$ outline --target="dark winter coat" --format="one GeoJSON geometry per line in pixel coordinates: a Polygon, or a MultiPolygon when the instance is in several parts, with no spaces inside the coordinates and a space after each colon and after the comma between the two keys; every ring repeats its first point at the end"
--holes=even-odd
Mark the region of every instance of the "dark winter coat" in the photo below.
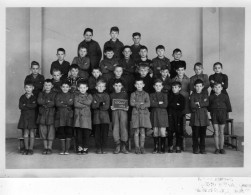
{"type": "Polygon", "coordinates": [[[215,93],[213,89],[214,85],[214,83],[221,83],[223,88],[222,93],[226,94],[227,96],[228,94],[226,90],[228,87],[228,76],[226,74],[220,73],[216,73],[214,74],[209,76],[210,87],[212,88],[211,93],[209,94],[213,94],[215,93]]]}
{"type": "Polygon", "coordinates": [[[91,75],[88,80],[88,89],[89,93],[94,94],[96,92],[97,92],[96,88],[96,84],[99,80],[103,80],[105,79],[101,76],[100,76],[97,78],[96,78],[92,75],[91,75]]]}
{"type": "MultiPolygon", "coordinates": [[[[121,41],[120,42],[118,38],[115,42],[110,39],[109,41],[105,42],[103,51],[106,51],[104,50],[108,47],[111,47],[112,48],[114,52],[114,56],[112,56],[118,60],[122,58],[123,58],[122,50],[123,50],[124,45],[121,41]]],[[[106,58],[104,55],[104,59],[106,58]]]]}
{"type": "Polygon", "coordinates": [[[186,62],[182,60],[178,60],[180,61],[172,61],[170,62],[171,66],[170,77],[171,79],[175,77],[177,75],[176,68],[181,65],[185,67],[186,70],[186,62]]]}
{"type": "Polygon", "coordinates": [[[157,128],[163,127],[167,127],[169,126],[168,121],[167,107],[168,105],[168,97],[166,93],[160,92],[157,92],[150,94],[150,103],[152,110],[151,108],[151,113],[150,117],[152,125],[152,127],[159,127],[157,128]],[[163,104],[159,104],[159,102],[163,102],[163,104]]]}
{"type": "Polygon", "coordinates": [[[232,112],[231,104],[229,98],[226,94],[222,93],[218,95],[214,94],[211,94],[209,98],[209,106],[208,110],[211,112],[218,109],[223,109],[227,111],[228,112],[232,112]]]}
{"type": "Polygon", "coordinates": [[[81,77],[85,80],[87,80],[89,77],[90,61],[89,57],[74,57],[73,62],[72,60],[72,64],[77,64],[79,67],[79,74],[78,72],[79,77],[81,77]]]}
{"type": "Polygon", "coordinates": [[[44,80],[45,80],[43,75],[39,74],[38,74],[35,79],[34,77],[31,73],[30,75],[26,76],[24,83],[29,82],[33,83],[34,87],[33,93],[37,98],[40,91],[41,92],[43,89],[44,80]]]}
{"type": "Polygon", "coordinates": [[[108,58],[105,59],[100,62],[100,67],[102,74],[102,75],[106,82],[110,82],[108,81],[114,76],[114,72],[115,66],[119,65],[118,64],[118,60],[114,58],[110,59],[106,59],[108,58]]]}
{"type": "Polygon", "coordinates": [[[21,96],[19,100],[19,108],[21,111],[20,119],[19,120],[18,125],[18,129],[35,129],[37,128],[36,121],[36,113],[35,115],[37,105],[37,101],[35,96],[33,95],[32,94],[30,98],[27,98],[26,94],[25,94],[21,96]]]}
{"type": "Polygon", "coordinates": [[[153,59],[152,60],[152,65],[151,69],[153,70],[153,77],[156,78],[160,77],[161,75],[160,71],[163,67],[167,67],[170,73],[171,67],[170,61],[169,59],[165,57],[162,59],[158,57],[157,57],[153,59]]]}
{"type": "Polygon", "coordinates": [[[70,68],[70,63],[67,61],[63,61],[61,65],[58,60],[53,62],[52,62],[50,70],[50,74],[53,75],[53,70],[56,69],[60,70],[60,71],[62,75],[61,79],[63,80],[67,79],[69,70],[70,68]]]}

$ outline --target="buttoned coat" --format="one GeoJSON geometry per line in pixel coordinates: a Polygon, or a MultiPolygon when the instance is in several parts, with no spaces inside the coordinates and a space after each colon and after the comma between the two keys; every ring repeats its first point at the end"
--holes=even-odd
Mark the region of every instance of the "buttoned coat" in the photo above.
{"type": "Polygon", "coordinates": [[[79,94],[75,94],[74,103],[74,108],[75,106],[74,113],[74,127],[86,128],[87,129],[92,129],[91,111],[90,109],[93,99],[92,95],[87,93],[85,94],[77,93],[79,94]]]}
{"type": "Polygon", "coordinates": [[[198,93],[194,92],[196,93],[192,93],[190,97],[191,117],[190,122],[190,126],[209,126],[208,112],[207,108],[209,105],[209,98],[207,94],[205,93],[198,93]],[[195,103],[195,102],[199,102],[199,106],[196,104],[195,103]]]}
{"type": "Polygon", "coordinates": [[[168,121],[167,107],[168,105],[168,97],[166,93],[160,92],[157,92],[150,94],[150,98],[151,112],[150,116],[151,122],[153,127],[159,127],[157,128],[163,127],[167,127],[169,126],[168,121]],[[163,104],[159,104],[159,102],[163,102],[163,104]]]}
{"type": "Polygon", "coordinates": [[[56,111],[55,122],[55,127],[68,126],[70,127],[73,126],[73,109],[74,95],[71,93],[66,93],[60,92],[62,93],[58,93],[55,98],[56,111]]]}
{"type": "Polygon", "coordinates": [[[19,108],[21,111],[20,119],[19,120],[18,125],[18,129],[33,129],[37,128],[36,121],[36,117],[35,112],[37,105],[37,101],[35,96],[33,95],[30,96],[30,98],[27,98],[26,94],[25,94],[21,96],[19,100],[19,108]]]}
{"type": "Polygon", "coordinates": [[[132,93],[130,99],[130,104],[133,108],[132,113],[132,128],[152,128],[152,126],[150,120],[150,113],[148,109],[150,106],[150,101],[149,94],[144,91],[136,91],[132,93]]]}

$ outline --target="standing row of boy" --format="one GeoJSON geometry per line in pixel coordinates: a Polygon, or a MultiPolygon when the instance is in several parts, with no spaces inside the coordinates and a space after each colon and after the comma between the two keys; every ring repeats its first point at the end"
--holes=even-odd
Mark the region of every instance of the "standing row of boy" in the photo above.
{"type": "MultiPolygon", "coordinates": [[[[39,74],[39,66],[38,62],[32,62],[31,67],[32,74],[27,76],[25,80],[25,94],[20,98],[19,105],[21,115],[18,127],[24,130],[25,154],[33,154],[34,136],[35,129],[39,123],[39,132],[44,141],[44,149],[43,154],[50,154],[52,150],[52,143],[55,137],[55,127],[57,131],[57,136],[61,140],[62,150],[59,154],[69,154],[70,143],[74,129],[77,134],[78,154],[88,154],[88,147],[89,131],[94,128],[97,153],[105,153],[111,115],[113,126],[113,135],[116,146],[114,153],[129,153],[126,149],[126,143],[128,139],[128,129],[134,129],[135,154],[145,153],[144,146],[146,129],[153,128],[154,146],[154,153],[160,152],[165,154],[166,130],[168,130],[168,152],[173,152],[173,138],[174,132],[176,137],[176,152],[180,154],[186,123],[186,114],[191,113],[191,124],[193,132],[193,152],[205,154],[205,142],[206,128],[209,124],[207,112],[209,108],[214,129],[216,153],[225,153],[223,148],[224,140],[224,128],[227,117],[227,113],[231,111],[230,101],[226,90],[228,86],[228,76],[221,73],[223,64],[216,62],[213,67],[215,73],[209,77],[203,73],[203,67],[201,63],[196,63],[194,67],[195,75],[189,79],[185,74],[186,66],[185,61],[180,60],[182,54],[180,49],[175,49],[173,53],[174,61],[170,62],[164,55],[165,47],[160,45],[155,48],[158,56],[151,61],[147,56],[148,48],[139,44],[140,33],[134,33],[133,38],[140,46],[136,52],[135,47],[123,46],[117,39],[118,27],[111,27],[111,40],[106,43],[104,49],[104,59],[97,65],[98,60],[87,56],[89,52],[87,47],[80,44],[78,48],[78,56],[73,59],[72,66],[64,60],[65,51],[62,47],[57,50],[58,60],[52,63],[50,72],[54,78],[44,80],[43,76],[39,74]],[[129,106],[123,109],[113,108],[112,101],[117,100],[129,100],[129,106]],[[212,90],[209,98],[207,89],[210,85],[212,90]],[[200,144],[197,143],[200,136],[200,144]]],[[[86,29],[84,34],[93,33],[92,29],[86,29]]]]}

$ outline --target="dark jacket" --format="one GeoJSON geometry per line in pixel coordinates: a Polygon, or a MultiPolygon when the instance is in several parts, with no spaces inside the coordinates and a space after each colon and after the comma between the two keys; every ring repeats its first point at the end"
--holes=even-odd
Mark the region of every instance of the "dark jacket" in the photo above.
{"type": "Polygon", "coordinates": [[[122,82],[123,87],[122,90],[122,91],[126,92],[125,91],[127,92],[127,88],[128,86],[126,82],[125,78],[122,74],[121,78],[117,79],[118,78],[114,77],[110,79],[108,84],[107,85],[107,89],[106,87],[108,94],[109,92],[109,94],[114,92],[114,90],[113,86],[116,80],[121,80],[122,82]]]}
{"type": "Polygon", "coordinates": [[[184,114],[183,115],[183,111],[185,108],[185,100],[184,96],[179,93],[178,94],[170,93],[168,99],[169,100],[168,105],[168,114],[171,115],[176,115],[183,116],[184,114]]]}
{"type": "Polygon", "coordinates": [[[208,75],[206,74],[202,74],[198,75],[195,75],[190,78],[190,92],[191,90],[194,94],[196,91],[194,87],[194,84],[197,79],[201,79],[203,81],[204,85],[204,87],[202,91],[203,93],[208,94],[208,89],[210,85],[208,75]]]}
{"type": "Polygon", "coordinates": [[[78,91],[77,86],[79,82],[85,81],[87,80],[85,80],[81,77],[77,76],[79,77],[74,78],[70,75],[67,79],[71,86],[70,92],[72,93],[76,93],[74,92],[78,91]]]}
{"type": "Polygon", "coordinates": [[[190,126],[209,126],[208,112],[207,108],[209,105],[209,99],[207,94],[205,93],[196,93],[196,92],[191,94],[190,99],[191,115],[190,126]],[[195,102],[199,102],[199,106],[196,104],[195,103],[195,102]]]}
{"type": "Polygon", "coordinates": [[[87,80],[89,78],[90,66],[90,58],[88,57],[82,57],[84,58],[78,57],[74,57],[73,62],[72,60],[72,64],[77,64],[79,67],[79,74],[77,74],[85,80],[87,80]]]}
{"type": "Polygon", "coordinates": [[[56,111],[55,122],[55,127],[68,126],[73,126],[73,109],[74,95],[71,93],[66,93],[60,92],[62,93],[58,93],[55,98],[56,111]]]}
{"type": "Polygon", "coordinates": [[[161,69],[161,68],[165,67],[169,68],[168,69],[170,73],[171,67],[170,61],[169,59],[165,57],[162,59],[158,58],[160,57],[155,57],[157,58],[152,59],[152,65],[151,69],[153,70],[153,77],[156,78],[160,77],[161,75],[160,71],[161,69]]]}
{"type": "Polygon", "coordinates": [[[222,93],[218,95],[214,94],[211,94],[209,98],[209,106],[208,110],[211,112],[213,112],[215,110],[219,109],[223,109],[227,111],[228,112],[232,112],[232,110],[229,98],[226,94],[222,93]]]}
{"type": "Polygon", "coordinates": [[[226,94],[227,96],[228,94],[226,90],[228,87],[228,76],[226,74],[220,73],[216,73],[214,74],[209,76],[210,87],[212,88],[211,93],[209,94],[213,94],[215,93],[213,89],[214,85],[214,83],[221,83],[223,88],[222,93],[226,94]]]}
{"type": "Polygon", "coordinates": [[[52,91],[48,93],[47,94],[44,90],[43,92],[40,92],[38,96],[37,102],[40,107],[39,108],[39,112],[37,122],[38,124],[47,125],[54,125],[55,106],[55,99],[56,93],[52,91]]]}
{"type": "Polygon", "coordinates": [[[91,70],[92,69],[95,67],[98,67],[102,56],[102,54],[100,46],[97,41],[91,40],[90,42],[86,42],[85,40],[83,41],[78,45],[78,48],[77,55],[80,47],[81,46],[83,46],[87,48],[87,55],[90,59],[91,70]]]}
{"type": "Polygon", "coordinates": [[[131,46],[132,55],[131,56],[132,58],[135,62],[140,60],[140,58],[141,58],[139,54],[140,50],[140,49],[142,45],[135,46],[134,44],[132,45],[131,46]]]}
{"type": "Polygon", "coordinates": [[[115,66],[119,65],[118,64],[118,60],[115,58],[109,59],[105,58],[107,59],[103,59],[100,63],[100,67],[102,74],[102,75],[106,82],[110,82],[108,81],[114,76],[114,72],[115,66]]]}
{"type": "Polygon", "coordinates": [[[168,75],[164,80],[163,77],[162,78],[161,76],[156,79],[160,79],[163,83],[162,82],[163,86],[162,92],[167,93],[171,90],[171,84],[172,82],[170,77],[168,75]]]}
{"type": "Polygon", "coordinates": [[[60,81],[56,82],[53,78],[52,81],[53,86],[52,91],[58,93],[62,91],[61,89],[61,85],[62,81],[60,78],[60,81]]]}
{"type": "MultiPolygon", "coordinates": [[[[145,85],[143,89],[143,90],[149,94],[154,92],[153,83],[154,82],[151,76],[150,77],[150,73],[149,73],[144,77],[142,78],[141,75],[138,73],[137,72],[135,79],[136,80],[140,78],[141,78],[143,79],[143,81],[145,85]]],[[[136,89],[136,87],[134,87],[134,92],[136,89]]]]}
{"type": "MultiPolygon", "coordinates": [[[[110,47],[113,49],[114,53],[113,59],[114,58],[116,58],[118,60],[122,58],[123,58],[122,50],[123,50],[124,45],[121,41],[120,42],[118,38],[115,42],[110,39],[109,41],[105,42],[103,51],[105,51],[105,48],[110,47]]],[[[104,55],[104,59],[106,58],[104,55]]]]}
{"type": "Polygon", "coordinates": [[[36,96],[32,95],[28,98],[27,99],[26,94],[24,94],[20,97],[19,102],[19,108],[21,111],[20,119],[19,120],[18,125],[18,129],[35,129],[37,128],[36,121],[36,116],[35,112],[36,112],[37,103],[36,96]]]}
{"type": "Polygon", "coordinates": [[[33,93],[37,98],[40,91],[41,92],[43,89],[44,80],[45,80],[43,75],[39,74],[38,74],[35,79],[34,77],[31,73],[30,75],[26,76],[24,83],[29,82],[33,83],[34,87],[33,93]]]}
{"type": "Polygon", "coordinates": [[[175,77],[177,74],[176,69],[179,65],[183,65],[185,68],[186,70],[186,62],[182,60],[178,60],[180,61],[172,61],[170,62],[171,66],[170,77],[171,79],[175,77]]]}
{"type": "Polygon", "coordinates": [[[97,92],[96,88],[96,84],[99,80],[103,80],[105,79],[101,76],[100,75],[97,79],[92,75],[91,75],[88,80],[88,89],[89,93],[94,94],[96,92],[97,92]]]}
{"type": "Polygon", "coordinates": [[[108,111],[110,107],[110,98],[108,94],[106,93],[98,93],[98,92],[93,95],[93,101],[92,105],[93,111],[93,123],[94,125],[99,124],[109,124],[110,122],[109,114],[108,111]]]}
{"type": "Polygon", "coordinates": [[[168,121],[167,107],[168,105],[168,97],[166,93],[160,92],[157,92],[150,94],[150,99],[151,109],[152,107],[151,111],[150,120],[151,118],[152,127],[159,127],[157,128],[163,127],[167,127],[169,126],[168,121]],[[163,102],[163,104],[159,104],[159,102],[163,102]]]}
{"type": "Polygon", "coordinates": [[[58,60],[53,62],[52,62],[50,70],[50,74],[53,75],[53,70],[56,69],[60,70],[62,75],[61,79],[66,79],[68,77],[68,73],[70,68],[70,63],[67,61],[63,61],[63,62],[61,65],[58,60]]]}

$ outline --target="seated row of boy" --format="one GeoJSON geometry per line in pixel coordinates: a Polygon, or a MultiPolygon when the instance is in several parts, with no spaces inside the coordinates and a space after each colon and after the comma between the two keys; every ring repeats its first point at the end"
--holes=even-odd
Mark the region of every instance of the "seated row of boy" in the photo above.
{"type": "MultiPolygon", "coordinates": [[[[43,154],[52,154],[52,144],[55,137],[55,128],[57,128],[58,134],[58,138],[61,140],[62,150],[59,154],[69,154],[70,141],[73,136],[72,126],[76,129],[77,134],[78,154],[88,154],[88,142],[89,132],[92,128],[92,122],[95,130],[96,154],[106,153],[106,147],[110,120],[108,111],[110,107],[110,101],[117,99],[128,100],[127,92],[121,90],[123,86],[121,79],[116,80],[113,86],[116,91],[109,96],[105,91],[106,85],[105,81],[99,80],[96,85],[97,92],[92,95],[87,93],[88,88],[88,84],[84,82],[78,82],[78,88],[79,92],[74,94],[69,92],[70,86],[68,81],[61,82],[61,93],[52,92],[53,85],[51,79],[46,79],[44,83],[44,91],[39,93],[37,100],[33,93],[34,85],[28,81],[25,85],[25,94],[20,97],[19,106],[21,113],[18,128],[24,130],[24,137],[25,149],[23,154],[33,154],[34,136],[34,129],[37,128],[36,123],[38,123],[41,137],[43,138],[44,148],[43,154]],[[38,118],[35,117],[37,103],[39,106],[38,118]],[[91,113],[90,106],[93,110],[93,117],[91,117],[91,113]]],[[[166,93],[162,92],[163,85],[161,80],[155,80],[154,85],[155,93],[149,94],[143,90],[144,86],[144,82],[141,78],[135,81],[136,91],[131,94],[130,99],[130,105],[133,106],[131,127],[134,131],[135,154],[144,154],[145,128],[153,128],[154,134],[154,153],[160,152],[165,154],[165,146],[166,128],[170,126],[168,134],[168,152],[173,152],[173,134],[175,131],[176,139],[176,153],[180,153],[181,149],[183,133],[183,121],[185,105],[185,97],[180,93],[182,87],[180,82],[176,81],[172,82],[172,93],[168,97],[166,93]],[[151,114],[147,108],[152,107],[151,114]],[[167,105],[169,113],[167,113],[167,105]]],[[[231,111],[231,106],[227,94],[221,94],[222,87],[222,83],[214,83],[215,94],[211,94],[209,99],[207,93],[202,92],[204,85],[202,79],[197,79],[194,84],[196,92],[191,95],[190,105],[192,109],[191,124],[193,131],[193,152],[198,155],[198,147],[200,148],[200,153],[205,154],[205,134],[206,128],[209,124],[206,108],[209,106],[213,125],[215,130],[215,142],[216,148],[215,153],[225,153],[223,148],[224,140],[224,128],[226,121],[227,112],[231,111]],[[198,138],[200,134],[200,145],[198,146],[198,138]]],[[[117,109],[111,106],[113,127],[113,135],[116,146],[114,153],[122,152],[127,154],[126,145],[128,137],[128,125],[127,114],[128,108],[117,109]]]]}

